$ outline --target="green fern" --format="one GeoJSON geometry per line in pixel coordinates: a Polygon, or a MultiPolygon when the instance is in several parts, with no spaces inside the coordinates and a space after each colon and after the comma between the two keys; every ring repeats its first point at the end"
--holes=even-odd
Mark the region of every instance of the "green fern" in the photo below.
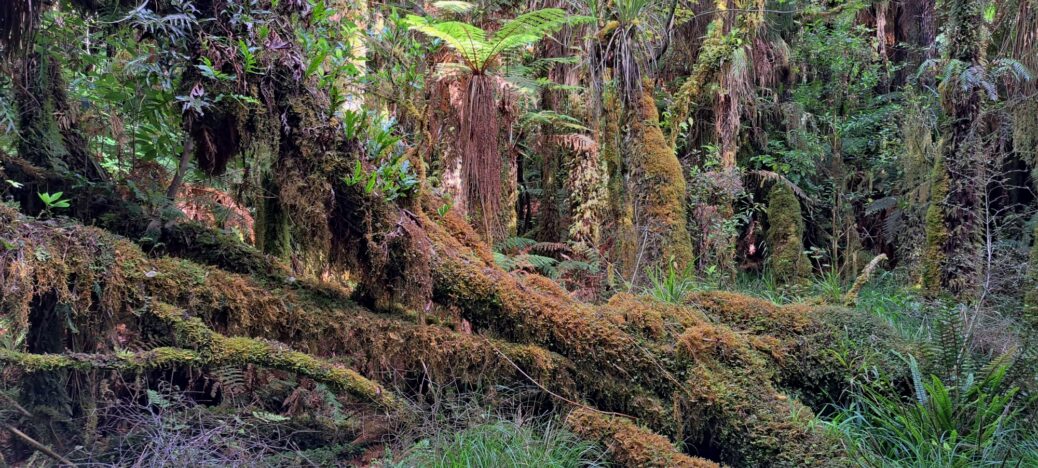
{"type": "Polygon", "coordinates": [[[500,242],[495,246],[495,250],[501,252],[518,251],[522,251],[531,247],[537,244],[537,241],[528,238],[520,237],[510,237],[500,242]]]}
{"type": "Polygon", "coordinates": [[[447,46],[456,51],[467,68],[474,74],[484,74],[498,56],[537,42],[567,25],[587,20],[583,17],[575,17],[560,9],[548,8],[526,13],[504,23],[496,33],[489,35],[481,28],[464,22],[454,21],[435,21],[422,16],[409,15],[405,21],[411,29],[443,41],[447,46]]]}
{"type": "Polygon", "coordinates": [[[516,269],[517,263],[515,259],[510,256],[505,254],[498,251],[494,251],[493,253],[495,264],[500,268],[506,271],[513,271],[516,269]]]}
{"type": "Polygon", "coordinates": [[[920,370],[918,362],[914,356],[909,356],[909,366],[915,392],[917,403],[922,404],[926,404],[928,399],[921,371],[920,370]]]}
{"type": "Polygon", "coordinates": [[[957,381],[959,376],[963,374],[964,369],[963,354],[964,343],[962,318],[957,308],[947,306],[940,311],[936,328],[938,333],[934,358],[938,368],[945,369],[950,379],[957,381]]]}
{"type": "Polygon", "coordinates": [[[225,365],[216,368],[210,371],[210,376],[216,381],[211,391],[211,396],[216,396],[217,392],[221,394],[224,400],[231,400],[238,396],[248,392],[248,387],[243,369],[237,366],[225,365]]]}

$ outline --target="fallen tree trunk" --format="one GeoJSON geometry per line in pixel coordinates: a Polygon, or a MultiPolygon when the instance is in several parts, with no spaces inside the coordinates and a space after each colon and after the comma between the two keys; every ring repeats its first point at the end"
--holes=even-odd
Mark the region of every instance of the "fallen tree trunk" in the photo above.
{"type": "MultiPolygon", "coordinates": [[[[441,325],[417,325],[416,314],[405,309],[376,314],[351,301],[347,289],[272,275],[245,276],[171,257],[147,257],[135,244],[96,229],[57,220],[33,221],[8,209],[0,212],[0,238],[20,247],[0,253],[5,278],[3,306],[27,320],[30,300],[49,291],[73,308],[76,327],[88,338],[65,343],[71,353],[112,347],[102,339],[123,324],[145,341],[156,330],[133,313],[157,299],[189,314],[195,322],[226,334],[280,341],[322,359],[300,358],[320,369],[323,358],[346,363],[369,379],[398,385],[430,378],[467,385],[536,383],[559,397],[557,406],[581,405],[587,411],[618,412],[635,417],[644,425],[731,464],[781,464],[840,457],[839,450],[797,415],[811,412],[785,394],[782,388],[813,390],[816,383],[799,381],[800,377],[837,376],[844,386],[848,377],[841,368],[825,369],[831,362],[816,359],[841,333],[826,321],[832,310],[803,307],[781,307],[736,295],[709,293],[690,296],[686,306],[665,305],[633,296],[619,295],[606,305],[595,307],[577,303],[551,282],[533,275],[522,281],[493,267],[482,244],[470,240],[463,225],[455,235],[449,234],[451,219],[423,219],[432,240],[448,245],[436,251],[433,271],[439,271],[436,302],[453,309],[473,325],[474,335],[456,331],[459,317],[437,313],[431,318],[441,325]],[[487,340],[482,333],[498,335],[506,340],[487,340]],[[820,341],[812,346],[802,340],[806,337],[820,341]]],[[[232,362],[260,362],[278,348],[253,349],[252,358],[232,362]]],[[[274,359],[276,366],[292,371],[292,359],[274,359]]]]}

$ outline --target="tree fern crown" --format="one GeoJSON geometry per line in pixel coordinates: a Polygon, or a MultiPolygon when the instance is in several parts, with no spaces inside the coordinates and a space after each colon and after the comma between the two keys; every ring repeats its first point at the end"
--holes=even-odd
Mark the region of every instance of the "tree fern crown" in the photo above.
{"type": "Polygon", "coordinates": [[[438,21],[425,17],[409,15],[406,21],[411,29],[443,41],[445,45],[457,52],[467,68],[474,74],[484,74],[498,56],[537,42],[567,25],[581,22],[590,19],[585,17],[569,16],[563,9],[549,8],[529,12],[507,21],[496,32],[489,34],[483,29],[468,23],[457,21],[438,21]]]}

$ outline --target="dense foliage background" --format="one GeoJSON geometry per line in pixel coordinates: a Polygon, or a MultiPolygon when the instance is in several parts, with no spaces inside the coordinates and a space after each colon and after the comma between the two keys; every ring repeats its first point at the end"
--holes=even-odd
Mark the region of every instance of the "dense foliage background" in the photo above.
{"type": "Polygon", "coordinates": [[[122,465],[309,465],[460,466],[709,465],[1028,466],[1038,463],[1033,390],[1038,376],[1038,217],[1038,2],[1031,0],[580,0],[393,3],[340,0],[13,0],[0,7],[0,308],[0,464],[99,463],[122,465]],[[583,373],[607,365],[604,381],[583,373]],[[746,383],[767,381],[763,397],[746,383]]]}

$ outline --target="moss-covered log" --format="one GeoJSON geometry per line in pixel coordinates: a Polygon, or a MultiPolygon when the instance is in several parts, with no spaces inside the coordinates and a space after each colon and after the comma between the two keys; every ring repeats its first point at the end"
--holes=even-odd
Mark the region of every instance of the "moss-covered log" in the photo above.
{"type": "Polygon", "coordinates": [[[686,455],[679,451],[665,438],[624,418],[595,412],[582,408],[572,412],[566,419],[567,426],[576,433],[588,439],[600,442],[619,465],[630,467],[667,467],[696,468],[717,468],[721,465],[711,461],[686,455]]]}
{"type": "MultiPolygon", "coordinates": [[[[21,270],[23,289],[15,288],[3,300],[17,306],[41,291],[53,290],[67,302],[76,304],[76,326],[100,337],[122,320],[133,323],[133,311],[150,303],[151,297],[188,311],[219,333],[276,340],[316,356],[336,356],[369,378],[387,382],[397,376],[433,375],[467,385],[536,382],[566,399],[585,402],[600,409],[637,415],[644,425],[694,447],[710,447],[723,462],[813,460],[842,456],[801,417],[811,413],[801,405],[796,416],[789,408],[798,404],[783,392],[785,388],[797,390],[812,404],[825,400],[816,391],[847,385],[841,368],[798,334],[830,344],[846,332],[825,325],[827,316],[807,307],[780,308],[736,295],[692,296],[684,308],[621,297],[601,308],[579,303],[551,281],[535,276],[520,278],[497,269],[488,248],[464,221],[451,214],[431,218],[421,212],[435,212],[436,199],[425,197],[426,209],[408,214],[390,206],[359,208],[364,201],[346,191],[339,200],[344,208],[353,206],[365,225],[353,225],[336,235],[359,235],[366,230],[390,232],[407,222],[410,241],[393,255],[413,255],[415,246],[423,247],[436,310],[454,310],[460,317],[443,316],[434,319],[448,326],[418,326],[406,304],[376,314],[351,301],[351,291],[291,277],[283,266],[253,249],[192,223],[174,223],[163,229],[185,235],[166,251],[220,266],[240,256],[248,267],[236,266],[235,271],[256,272],[250,277],[176,258],[145,256],[135,243],[75,223],[34,221],[7,210],[0,237],[22,241],[18,250],[32,268],[21,270]],[[462,318],[472,324],[475,336],[450,330],[462,318]],[[761,387],[769,399],[735,389],[761,387]],[[794,434],[778,444],[775,427],[794,434]],[[70,253],[62,257],[34,254],[59,250],[70,253]],[[87,294],[96,282],[102,284],[99,295],[87,294]],[[504,340],[488,341],[482,334],[493,334],[504,340]],[[824,386],[809,379],[823,375],[824,386]],[[718,345],[718,338],[732,340],[728,345],[718,345]]],[[[381,283],[363,276],[362,288],[382,297],[394,297],[393,282],[381,283]]],[[[374,253],[380,242],[363,248],[374,253]]]]}
{"type": "MultiPolygon", "coordinates": [[[[7,208],[0,236],[20,247],[2,253],[5,271],[17,271],[5,284],[4,302],[14,310],[42,291],[52,291],[73,307],[76,327],[102,337],[120,323],[129,323],[141,336],[162,335],[163,325],[140,323],[137,314],[158,300],[172,305],[157,309],[168,317],[181,317],[186,309],[194,317],[179,321],[179,347],[210,343],[210,334],[190,330],[204,325],[225,334],[276,340],[316,356],[333,356],[370,378],[386,382],[398,376],[425,376],[475,386],[504,383],[526,384],[532,381],[569,400],[638,416],[642,423],[693,447],[722,444],[731,449],[717,452],[724,461],[811,459],[834,454],[819,450],[821,438],[801,420],[790,416],[791,399],[780,388],[817,389],[805,377],[812,375],[843,377],[830,361],[820,360],[821,348],[808,346],[814,339],[823,347],[841,335],[837,327],[825,326],[826,316],[808,307],[779,307],[733,294],[709,293],[688,297],[688,306],[668,306],[632,296],[619,296],[605,306],[592,307],[573,300],[553,282],[534,275],[523,280],[492,267],[490,254],[466,224],[452,218],[421,219],[435,248],[432,268],[436,275],[436,303],[453,308],[472,324],[476,335],[454,332],[450,315],[432,318],[446,326],[418,325],[410,312],[373,313],[352,302],[346,289],[267,275],[245,276],[175,258],[146,256],[135,244],[100,230],[58,220],[42,222],[24,218],[7,208]],[[789,444],[774,443],[773,427],[789,432],[789,444]],[[738,389],[766,389],[768,400],[738,389]],[[483,333],[495,334],[506,340],[487,340],[483,333]],[[69,252],[62,258],[44,252],[69,252]],[[717,440],[710,442],[702,436],[710,432],[717,440]],[[102,290],[99,295],[76,292],[102,290]],[[809,370],[817,363],[825,370],[809,370]]],[[[83,349],[87,343],[71,343],[69,349],[83,349]]],[[[291,367],[288,357],[279,363],[291,367]]]]}
{"type": "Polygon", "coordinates": [[[295,373],[328,385],[334,389],[376,404],[387,410],[396,411],[404,409],[402,401],[386,390],[350,369],[332,364],[303,353],[292,351],[280,344],[247,338],[230,338],[221,336],[203,351],[172,347],[160,347],[138,352],[115,352],[108,354],[69,353],[65,354],[37,354],[0,350],[0,362],[17,367],[28,373],[51,372],[62,370],[71,370],[85,372],[97,369],[113,370],[128,373],[138,373],[161,369],[169,369],[185,367],[205,367],[252,364],[295,373]]]}

